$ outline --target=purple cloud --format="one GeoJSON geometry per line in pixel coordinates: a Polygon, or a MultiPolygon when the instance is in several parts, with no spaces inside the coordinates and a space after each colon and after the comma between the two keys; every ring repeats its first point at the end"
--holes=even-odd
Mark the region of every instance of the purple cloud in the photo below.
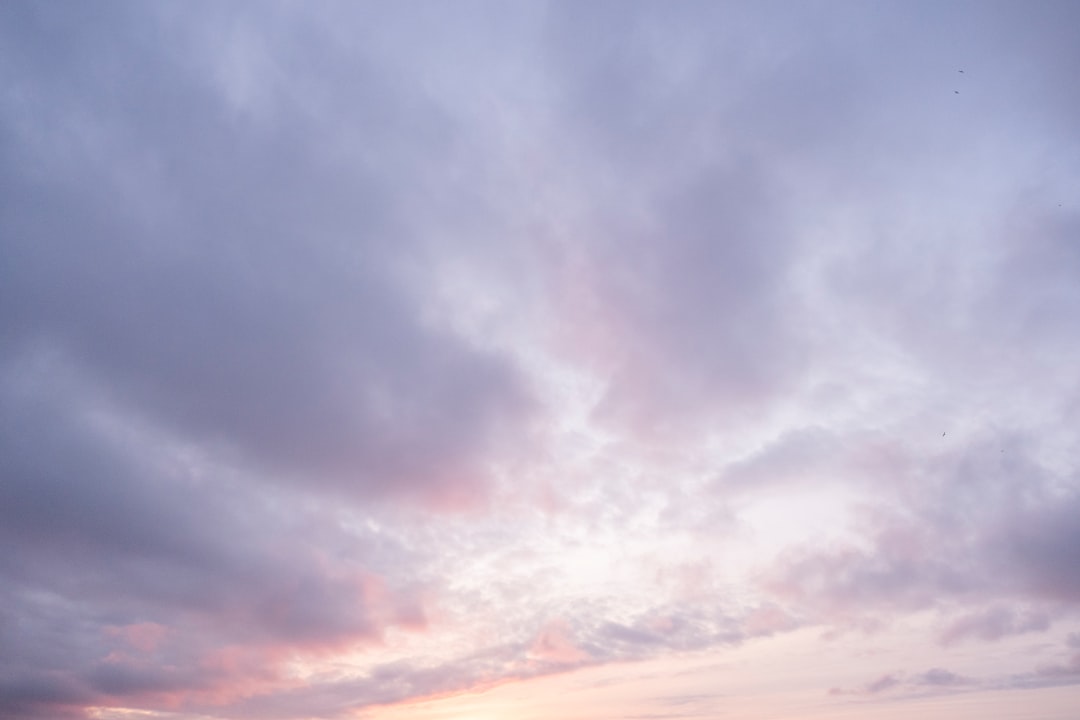
{"type": "Polygon", "coordinates": [[[970,684],[972,681],[965,677],[941,668],[932,668],[916,677],[915,683],[935,687],[947,687],[970,684]]]}
{"type": "Polygon", "coordinates": [[[899,496],[864,507],[857,526],[864,541],[858,546],[793,550],[780,559],[765,582],[780,595],[837,621],[855,612],[888,613],[935,608],[954,602],[977,609],[948,621],[940,639],[947,644],[970,636],[990,640],[1013,634],[1046,630],[1063,607],[1074,603],[1075,527],[1068,519],[1080,509],[1080,495],[1050,489],[1058,483],[1047,469],[1028,464],[1021,458],[1002,459],[991,441],[978,442],[944,463],[935,462],[912,465],[907,479],[899,479],[899,496]],[[1026,610],[1013,610],[1013,604],[1028,605],[1026,610]]]}
{"type": "MultiPolygon", "coordinates": [[[[439,328],[425,327],[407,283],[394,279],[394,268],[420,243],[403,214],[422,212],[423,198],[412,209],[383,201],[397,180],[363,163],[343,165],[324,155],[326,144],[363,140],[391,153],[393,146],[425,139],[424,162],[448,150],[437,138],[451,131],[435,118],[405,139],[392,114],[409,100],[387,87],[357,85],[320,115],[276,116],[264,127],[250,128],[228,114],[213,79],[138,44],[138,32],[152,32],[161,20],[152,14],[125,16],[107,53],[72,17],[49,20],[43,10],[20,21],[23,72],[41,80],[25,88],[29,104],[40,103],[35,135],[18,138],[23,157],[7,167],[7,200],[23,209],[9,217],[9,262],[5,263],[5,357],[16,363],[45,345],[122,405],[198,443],[215,445],[267,473],[363,496],[408,492],[435,497],[474,494],[481,471],[469,458],[489,450],[497,429],[515,423],[530,407],[526,385],[507,361],[439,328]],[[65,45],[69,72],[85,75],[60,107],[47,100],[64,89],[67,75],[49,75],[35,46],[65,45]],[[111,68],[125,52],[144,72],[131,78],[92,72],[95,62],[111,68]],[[41,186],[27,169],[58,162],[67,182],[41,186]],[[49,155],[80,132],[70,107],[92,130],[63,157],[49,155]],[[105,86],[123,88],[115,102],[105,102],[105,86]],[[345,130],[338,117],[371,118],[345,130]],[[182,102],[185,112],[169,112],[172,102],[182,102]],[[116,212],[101,212],[117,199],[116,212]],[[379,106],[378,118],[365,111],[379,106]]],[[[290,80],[314,101],[329,90],[321,70],[329,58],[296,56],[290,80]]],[[[413,156],[398,172],[420,171],[413,156]]]]}
{"type": "Polygon", "coordinates": [[[1009,607],[999,605],[988,608],[982,611],[965,615],[950,622],[941,634],[941,641],[946,644],[955,642],[968,638],[975,638],[992,641],[1010,635],[1046,631],[1052,622],[1045,612],[1018,613],[1009,607]]]}
{"type": "Polygon", "coordinates": [[[952,692],[977,685],[977,681],[942,668],[936,667],[915,675],[899,672],[885,674],[855,689],[847,689],[836,687],[830,689],[828,694],[837,696],[850,695],[875,696],[924,696],[928,693],[952,692]]]}
{"type": "MultiPolygon", "coordinates": [[[[719,655],[816,625],[833,634],[929,614],[918,674],[888,671],[846,693],[876,698],[1075,683],[1077,639],[1033,659],[1010,644],[1074,631],[1080,599],[1080,451],[1077,447],[1080,286],[1077,198],[1077,8],[1060,4],[834,5],[587,3],[327,4],[324,9],[241,1],[220,5],[0,5],[0,466],[0,716],[88,719],[91,707],[227,717],[344,717],[384,705],[619,663],[719,655]],[[937,668],[972,641],[999,642],[989,682],[937,668]]],[[[714,691],[687,687],[679,706],[714,691]]]]}

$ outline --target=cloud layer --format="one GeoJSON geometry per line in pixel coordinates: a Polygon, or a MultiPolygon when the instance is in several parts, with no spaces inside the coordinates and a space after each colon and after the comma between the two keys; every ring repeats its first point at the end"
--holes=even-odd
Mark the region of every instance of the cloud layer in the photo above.
{"type": "MultiPolygon", "coordinates": [[[[820,690],[837,702],[1080,685],[1076,651],[1080,601],[1080,380],[1080,92],[1080,17],[1071,3],[750,4],[601,2],[398,4],[191,3],[158,7],[108,1],[100,5],[10,3],[0,8],[0,536],[0,715],[12,718],[113,718],[133,709],[183,718],[347,717],[386,706],[604,665],[726,653],[813,627],[834,640],[916,624],[921,648],[910,663],[854,668],[820,690]],[[990,665],[953,665],[986,642],[1009,649],[990,665]]],[[[711,697],[716,688],[678,689],[670,697],[711,697]]]]}

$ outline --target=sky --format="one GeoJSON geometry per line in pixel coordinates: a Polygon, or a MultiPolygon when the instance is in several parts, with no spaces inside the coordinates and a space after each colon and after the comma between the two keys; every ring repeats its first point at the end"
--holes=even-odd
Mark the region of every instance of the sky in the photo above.
{"type": "Polygon", "coordinates": [[[0,716],[10,720],[891,720],[1074,720],[1080,697],[1080,3],[1050,1],[473,2],[12,1],[0,5],[0,716]]]}

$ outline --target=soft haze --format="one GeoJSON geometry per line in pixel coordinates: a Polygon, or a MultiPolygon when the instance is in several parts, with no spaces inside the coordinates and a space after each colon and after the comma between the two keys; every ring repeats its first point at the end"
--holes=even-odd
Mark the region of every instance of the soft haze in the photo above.
{"type": "Polygon", "coordinates": [[[80,2],[11,0],[0,6],[0,717],[16,720],[333,720],[937,718],[1075,720],[1080,686],[1080,4],[1033,2],[80,2]]]}

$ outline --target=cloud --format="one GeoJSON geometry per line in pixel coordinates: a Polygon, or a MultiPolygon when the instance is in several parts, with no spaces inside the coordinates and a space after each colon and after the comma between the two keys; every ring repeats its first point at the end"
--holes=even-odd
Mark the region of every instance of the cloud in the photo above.
{"type": "Polygon", "coordinates": [[[1053,472],[1022,457],[1003,457],[993,442],[976,441],[941,459],[913,463],[905,475],[878,486],[885,493],[898,488],[899,495],[865,503],[852,526],[858,541],[842,541],[827,549],[794,549],[784,554],[764,576],[765,585],[788,601],[833,623],[867,614],[889,616],[930,608],[946,613],[950,605],[972,609],[948,621],[940,639],[947,643],[970,637],[992,640],[1011,634],[1046,630],[1064,608],[1074,605],[1074,527],[1065,519],[1076,514],[1080,497],[1067,479],[1060,482],[1053,472]]]}
{"type": "Polygon", "coordinates": [[[857,688],[849,689],[834,687],[829,690],[829,694],[837,696],[850,695],[875,696],[901,696],[924,695],[928,692],[949,692],[977,685],[978,681],[936,666],[924,672],[913,675],[901,672],[888,673],[868,682],[857,688]]]}
{"type": "Polygon", "coordinates": [[[863,695],[876,695],[890,691],[900,686],[903,683],[898,675],[890,673],[879,677],[874,680],[868,682],[860,688],[853,690],[847,690],[839,688],[830,688],[829,695],[846,695],[850,694],[863,695]]]}
{"type": "MultiPolygon", "coordinates": [[[[915,613],[934,613],[939,645],[1044,633],[1074,619],[1080,595],[1076,426],[1080,267],[1075,206],[1075,10],[1062,4],[1021,11],[1003,4],[823,6],[609,3],[355,5],[331,2],[318,14],[293,3],[226,4],[59,6],[0,6],[0,471],[0,715],[86,718],[91,706],[237,717],[341,717],[370,707],[595,666],[724,649],[811,626],[878,628],[915,613]],[[792,509],[755,526],[757,501],[792,509]],[[808,496],[838,506],[825,523],[808,496]]],[[[890,671],[848,692],[879,697],[984,686],[937,666],[916,676],[890,671]]],[[[1014,685],[1073,682],[1075,647],[1032,671],[1011,671],[1014,685]]]]}
{"type": "MultiPolygon", "coordinates": [[[[358,58],[286,51],[279,72],[253,78],[285,104],[254,128],[227,113],[214,80],[169,55],[195,40],[176,30],[157,50],[138,44],[140,30],[166,32],[154,12],[126,14],[106,30],[60,18],[51,24],[43,11],[20,22],[25,37],[13,49],[26,77],[40,78],[23,92],[36,131],[8,125],[6,130],[26,156],[7,166],[5,201],[22,209],[8,217],[5,275],[5,356],[12,362],[45,343],[125,407],[193,441],[219,447],[263,472],[360,496],[410,493],[440,499],[466,499],[483,487],[483,470],[471,459],[491,449],[496,431],[521,419],[530,407],[526,385],[509,362],[439,327],[426,326],[408,283],[395,268],[421,249],[417,225],[431,209],[424,195],[407,204],[394,187],[406,175],[428,176],[452,129],[434,113],[427,127],[405,127],[393,119],[412,101],[386,86],[360,83],[330,98],[323,69],[350,62],[367,72],[358,58]],[[381,173],[382,157],[348,163],[329,154],[360,142],[381,148],[398,174],[381,173]],[[86,76],[72,92],[39,50],[64,44],[64,68],[86,76]],[[94,31],[116,37],[107,52],[93,38],[94,31]],[[50,168],[47,182],[36,181],[30,168],[50,168]],[[305,104],[329,103],[318,114],[305,104]]],[[[248,32],[275,33],[274,27],[253,23],[248,32]]]]}
{"type": "MultiPolygon", "coordinates": [[[[580,172],[567,180],[594,199],[582,219],[583,231],[566,242],[555,266],[557,287],[576,301],[562,322],[571,329],[574,349],[581,361],[600,368],[610,383],[597,417],[663,437],[690,432],[703,417],[716,422],[737,417],[748,407],[760,407],[793,387],[805,372],[812,348],[801,318],[801,298],[789,281],[801,251],[795,226],[797,210],[776,167],[767,132],[748,118],[738,90],[717,81],[716,65],[752,56],[736,24],[747,19],[739,8],[663,12],[640,6],[628,14],[622,7],[598,4],[586,11],[555,5],[547,37],[560,90],[555,105],[572,134],[566,139],[581,157],[580,172]],[[731,57],[718,58],[715,32],[721,32],[731,57]]],[[[764,81],[762,91],[782,103],[783,92],[764,81]]],[[[764,61],[751,71],[767,75],[778,70],[764,61]]],[[[828,69],[814,65],[811,70],[826,79],[828,69]]]]}
{"type": "Polygon", "coordinates": [[[543,661],[571,665],[588,661],[592,657],[576,645],[570,637],[570,628],[564,623],[555,622],[550,624],[541,631],[530,649],[530,655],[534,656],[543,661]]]}
{"type": "Polygon", "coordinates": [[[1018,613],[1010,607],[994,606],[981,611],[961,616],[948,624],[941,634],[941,643],[948,644],[968,638],[975,638],[991,641],[1010,635],[1032,632],[1040,632],[1049,628],[1051,621],[1045,612],[1018,613]]]}
{"type": "Polygon", "coordinates": [[[1062,659],[1040,664],[1032,671],[1012,674],[1007,677],[998,679],[995,686],[1008,689],[1031,689],[1075,685],[1080,684],[1080,655],[1069,637],[1065,644],[1066,650],[1062,659]]]}
{"type": "Polygon", "coordinates": [[[1067,684],[1076,683],[1080,684],[1080,654],[1074,654],[1066,663],[1045,665],[1038,668],[1035,674],[1036,678],[1057,679],[1067,684]]]}
{"type": "Polygon", "coordinates": [[[965,677],[941,668],[932,668],[918,676],[915,680],[916,684],[938,687],[947,687],[970,684],[972,681],[965,677]]]}
{"type": "Polygon", "coordinates": [[[525,433],[536,405],[528,383],[510,358],[428,318],[423,287],[434,272],[429,233],[452,186],[441,173],[454,153],[455,123],[407,87],[388,82],[363,58],[287,9],[240,6],[166,11],[110,5],[88,15],[47,8],[5,7],[3,146],[4,258],[0,272],[0,533],[10,551],[1,562],[4,641],[0,656],[5,717],[79,717],[90,704],[211,708],[290,683],[286,663],[379,644],[389,628],[414,632],[426,627],[430,584],[418,577],[423,561],[391,534],[356,522],[365,506],[400,500],[431,510],[476,506],[489,494],[500,450],[525,433]]]}
{"type": "Polygon", "coordinates": [[[60,715],[65,707],[101,703],[111,698],[162,704],[187,695],[229,697],[230,689],[279,679],[280,664],[293,655],[309,655],[378,642],[387,626],[417,629],[424,625],[423,601],[411,582],[393,572],[394,553],[387,541],[326,528],[335,513],[323,507],[283,512],[289,497],[202,469],[185,469],[177,458],[152,454],[139,446],[146,436],[123,437],[69,393],[46,400],[43,389],[24,375],[18,383],[5,383],[0,424],[3,522],[0,534],[10,551],[0,563],[5,580],[0,621],[6,639],[0,657],[9,717],[60,715]],[[381,557],[372,556],[377,541],[381,557]]]}
{"type": "Polygon", "coordinates": [[[894,688],[901,683],[895,676],[890,674],[881,677],[869,683],[865,687],[865,692],[869,694],[877,694],[894,688]]]}

